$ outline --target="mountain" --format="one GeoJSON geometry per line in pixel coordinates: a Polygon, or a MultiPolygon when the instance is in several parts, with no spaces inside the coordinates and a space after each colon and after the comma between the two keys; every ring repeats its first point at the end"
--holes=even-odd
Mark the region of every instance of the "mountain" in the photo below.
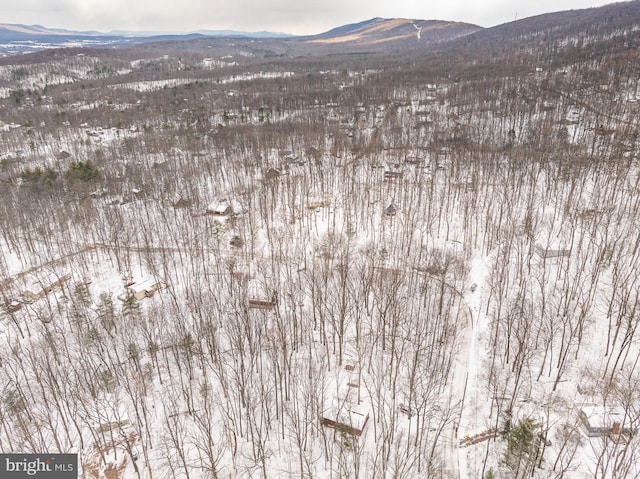
{"type": "Polygon", "coordinates": [[[640,48],[640,0],[606,5],[602,7],[555,12],[526,18],[489,28],[481,29],[464,36],[459,37],[439,46],[437,51],[428,52],[429,57],[426,61],[439,66],[446,64],[450,75],[461,79],[487,75],[492,70],[498,69],[505,74],[519,74],[537,67],[557,68],[607,56],[625,55],[640,48]]]}
{"type": "Polygon", "coordinates": [[[480,50],[491,49],[505,52],[510,51],[530,50],[540,48],[539,55],[549,58],[569,52],[573,55],[584,53],[593,53],[588,45],[598,44],[599,48],[607,47],[633,48],[637,41],[640,29],[640,0],[616,3],[594,8],[562,11],[534,16],[477,31],[463,38],[459,38],[451,43],[451,47],[460,48],[472,56],[480,50]]]}
{"type": "Polygon", "coordinates": [[[177,37],[188,35],[198,35],[210,37],[239,38],[290,38],[295,36],[287,33],[263,31],[254,32],[250,32],[234,30],[218,30],[202,29],[187,33],[176,31],[167,32],[165,31],[145,31],[123,30],[116,30],[108,32],[108,35],[135,37],[142,37],[149,38],[170,36],[177,37]]]}
{"type": "Polygon", "coordinates": [[[453,52],[468,64],[477,63],[472,60],[484,52],[491,51],[498,55],[509,52],[523,54],[536,50],[535,56],[539,60],[558,63],[577,56],[585,58],[593,54],[593,45],[597,44],[597,48],[612,51],[631,49],[640,46],[640,0],[608,4],[601,7],[554,12],[530,17],[488,28],[470,24],[451,21],[374,18],[366,21],[340,26],[319,35],[298,38],[310,45],[321,45],[338,47],[347,50],[364,47],[368,50],[411,50],[420,49],[427,45],[438,44],[438,52],[453,52]]]}
{"type": "Polygon", "coordinates": [[[569,10],[543,14],[525,18],[486,29],[468,37],[468,42],[509,42],[508,44],[527,42],[532,39],[542,39],[546,41],[564,38],[570,35],[577,35],[582,37],[604,35],[609,34],[616,30],[636,27],[640,21],[640,1],[634,0],[633,1],[614,3],[600,7],[575,10],[569,10]]]}
{"type": "Polygon", "coordinates": [[[131,31],[113,31],[105,33],[94,31],[76,31],[32,25],[12,24],[0,23],[0,56],[12,55],[50,48],[75,46],[94,47],[113,47],[144,43],[166,41],[184,41],[208,37],[272,39],[287,38],[293,36],[283,33],[276,33],[264,31],[256,32],[246,32],[231,30],[200,30],[196,32],[183,33],[179,32],[131,31]]]}
{"type": "Polygon", "coordinates": [[[232,30],[199,30],[194,33],[197,33],[208,36],[223,37],[241,37],[261,39],[278,38],[292,38],[296,36],[287,33],[277,32],[262,31],[254,32],[248,32],[232,30]]]}
{"type": "Polygon", "coordinates": [[[595,8],[556,12],[530,17],[488,28],[462,22],[397,18],[373,18],[365,21],[339,26],[319,35],[299,36],[262,31],[248,32],[229,30],[203,30],[187,33],[139,31],[115,31],[104,33],[93,31],[73,31],[36,25],[0,24],[0,55],[13,55],[47,48],[72,46],[115,47],[162,41],[185,41],[211,38],[223,43],[228,39],[261,40],[245,47],[257,55],[276,56],[317,55],[342,53],[403,52],[413,56],[416,52],[434,57],[439,63],[446,54],[446,63],[464,65],[462,69],[475,69],[488,63],[476,61],[489,51],[494,59],[502,58],[504,54],[518,54],[521,68],[534,63],[558,64],[570,58],[586,58],[593,53],[591,45],[596,42],[599,49],[613,50],[628,49],[640,45],[640,0],[634,0],[595,8]],[[426,47],[436,45],[436,49],[426,47]]]}
{"type": "Polygon", "coordinates": [[[0,23],[0,40],[5,41],[13,41],[38,40],[44,37],[73,38],[89,37],[94,38],[137,37],[151,38],[164,37],[175,37],[199,35],[204,36],[227,37],[272,38],[281,38],[292,37],[292,35],[284,33],[277,33],[265,31],[255,32],[248,32],[232,30],[200,30],[192,32],[160,31],[133,31],[117,30],[108,32],[88,31],[77,31],[55,28],[50,28],[37,25],[29,25],[0,23]]]}
{"type": "Polygon", "coordinates": [[[479,26],[465,23],[434,20],[421,20],[397,18],[375,18],[362,22],[341,26],[318,35],[302,38],[305,42],[313,44],[356,46],[354,45],[386,47],[414,47],[429,44],[446,42],[482,30],[479,26]]]}
{"type": "Polygon", "coordinates": [[[32,25],[10,24],[0,23],[0,42],[7,42],[34,41],[39,41],[44,38],[56,41],[56,39],[61,40],[68,38],[89,37],[102,35],[97,32],[80,32],[61,29],[48,28],[38,25],[32,25]]]}

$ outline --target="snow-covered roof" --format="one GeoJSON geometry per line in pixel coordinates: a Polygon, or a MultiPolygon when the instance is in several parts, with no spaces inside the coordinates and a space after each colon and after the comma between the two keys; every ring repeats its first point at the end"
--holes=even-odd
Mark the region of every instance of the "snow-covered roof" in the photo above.
{"type": "Polygon", "coordinates": [[[369,415],[369,408],[363,405],[354,405],[346,404],[338,410],[334,417],[330,418],[343,425],[349,426],[358,431],[362,431],[368,421],[369,415]]]}
{"type": "Polygon", "coordinates": [[[326,397],[324,417],[348,426],[361,430],[366,423],[369,413],[367,402],[363,400],[365,392],[363,391],[359,395],[359,373],[356,367],[350,366],[346,366],[342,369],[338,370],[336,375],[330,379],[326,390],[330,392],[330,396],[326,397]]]}
{"type": "Polygon", "coordinates": [[[138,282],[135,282],[129,286],[129,289],[134,292],[138,292],[149,291],[149,292],[154,291],[163,287],[164,285],[162,282],[154,279],[146,279],[138,282]]]}
{"type": "Polygon", "coordinates": [[[232,206],[228,201],[225,200],[221,201],[212,203],[207,207],[207,211],[215,214],[222,215],[228,214],[232,210],[232,206]]]}
{"type": "Polygon", "coordinates": [[[620,408],[601,406],[582,406],[580,409],[587,419],[591,427],[597,428],[604,427],[609,428],[615,423],[623,424],[626,416],[624,411],[620,408]]]}
{"type": "Polygon", "coordinates": [[[386,207],[385,212],[388,215],[395,215],[398,210],[398,205],[393,203],[391,204],[390,204],[386,207]]]}

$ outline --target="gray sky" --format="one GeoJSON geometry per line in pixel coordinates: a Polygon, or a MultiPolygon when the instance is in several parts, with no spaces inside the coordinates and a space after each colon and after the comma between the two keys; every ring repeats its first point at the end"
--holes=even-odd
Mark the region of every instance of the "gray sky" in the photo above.
{"type": "Polygon", "coordinates": [[[463,0],[352,0],[152,0],[0,0],[0,23],[40,24],[44,26],[80,30],[96,30],[105,32],[115,30],[176,31],[186,32],[201,29],[229,29],[247,31],[264,30],[297,34],[311,34],[320,33],[340,25],[362,21],[374,17],[398,17],[431,20],[435,19],[468,22],[487,27],[547,12],[594,7],[612,3],[612,0],[491,0],[477,1],[463,0]]]}

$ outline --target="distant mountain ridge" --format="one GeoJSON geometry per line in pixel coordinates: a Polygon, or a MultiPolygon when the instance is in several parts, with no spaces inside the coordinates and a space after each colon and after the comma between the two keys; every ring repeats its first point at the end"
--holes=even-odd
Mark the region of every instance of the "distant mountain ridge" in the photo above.
{"type": "Polygon", "coordinates": [[[126,38],[128,43],[134,42],[173,39],[187,39],[202,36],[235,38],[240,37],[262,39],[289,39],[300,40],[314,44],[355,45],[401,45],[405,43],[430,43],[446,41],[473,33],[483,28],[478,26],[459,22],[395,18],[378,18],[341,26],[317,35],[301,36],[264,31],[248,32],[232,30],[201,30],[185,33],[176,32],[134,31],[121,30],[108,32],[86,31],[76,31],[32,25],[12,24],[0,23],[0,42],[44,41],[56,44],[69,40],[86,40],[94,43],[102,40],[111,44],[121,38],[126,38]]]}
{"type": "Polygon", "coordinates": [[[640,0],[614,3],[599,7],[555,12],[538,15],[480,30],[447,43],[442,50],[443,54],[455,55],[461,64],[466,63],[472,71],[476,60],[483,53],[490,52],[499,53],[502,59],[506,55],[518,56],[521,67],[527,68],[531,61],[555,66],[582,61],[605,54],[613,55],[640,49],[640,0]]]}
{"type": "Polygon", "coordinates": [[[50,48],[69,47],[115,47],[163,41],[184,41],[215,37],[222,42],[227,39],[261,40],[245,47],[259,54],[273,55],[390,52],[429,52],[428,46],[437,44],[439,53],[455,52],[456,58],[474,58],[484,51],[496,49],[501,52],[529,50],[547,44],[537,61],[548,56],[551,60],[569,55],[589,55],[588,45],[595,39],[599,39],[613,49],[640,47],[640,0],[633,0],[593,8],[563,11],[529,17],[488,28],[466,23],[451,21],[398,18],[376,18],[339,26],[320,34],[300,36],[265,31],[249,32],[230,30],[200,30],[188,33],[125,31],[100,32],[92,31],[74,31],[34,25],[0,23],[0,56],[12,55],[50,48]]]}
{"type": "Polygon", "coordinates": [[[254,32],[248,32],[232,30],[200,30],[189,32],[145,31],[132,31],[120,30],[107,32],[89,31],[76,31],[57,28],[51,28],[38,25],[32,25],[0,23],[0,39],[22,41],[27,38],[31,38],[36,40],[44,36],[53,36],[78,38],[83,37],[144,37],[191,36],[195,35],[212,36],[223,36],[236,37],[238,36],[256,38],[284,38],[294,36],[289,34],[264,31],[254,32]]]}
{"type": "Polygon", "coordinates": [[[235,38],[274,39],[288,38],[292,35],[264,31],[256,32],[246,32],[231,30],[201,30],[196,32],[184,33],[125,31],[100,32],[94,31],[77,31],[33,25],[13,24],[0,23],[0,56],[8,56],[37,51],[50,48],[75,47],[119,47],[138,44],[165,41],[181,41],[201,39],[206,37],[235,38]]]}
{"type": "Polygon", "coordinates": [[[308,42],[322,44],[356,44],[361,45],[402,44],[409,43],[418,44],[437,43],[447,41],[482,30],[480,26],[459,22],[397,18],[381,18],[377,17],[366,21],[337,27],[324,33],[303,38],[308,42]]]}
{"type": "Polygon", "coordinates": [[[471,35],[464,40],[468,42],[519,41],[537,38],[553,39],[569,35],[599,34],[611,30],[629,28],[640,24],[640,0],[631,1],[613,3],[601,7],[553,12],[525,18],[484,29],[471,35]]]}
{"type": "Polygon", "coordinates": [[[96,31],[73,31],[56,28],[50,28],[39,25],[32,25],[14,24],[0,23],[0,30],[10,32],[15,32],[15,34],[30,35],[86,35],[84,36],[105,35],[96,31]]]}

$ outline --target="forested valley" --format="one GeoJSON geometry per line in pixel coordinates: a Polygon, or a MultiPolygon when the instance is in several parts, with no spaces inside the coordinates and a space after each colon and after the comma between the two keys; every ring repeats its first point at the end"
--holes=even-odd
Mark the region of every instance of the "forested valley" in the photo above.
{"type": "Polygon", "coordinates": [[[82,478],[628,478],[640,475],[639,339],[640,198],[638,28],[624,26],[523,37],[511,48],[488,40],[469,53],[470,41],[413,52],[289,53],[280,41],[273,52],[267,41],[206,39],[111,49],[60,49],[0,59],[0,452],[78,452],[82,478]]]}

